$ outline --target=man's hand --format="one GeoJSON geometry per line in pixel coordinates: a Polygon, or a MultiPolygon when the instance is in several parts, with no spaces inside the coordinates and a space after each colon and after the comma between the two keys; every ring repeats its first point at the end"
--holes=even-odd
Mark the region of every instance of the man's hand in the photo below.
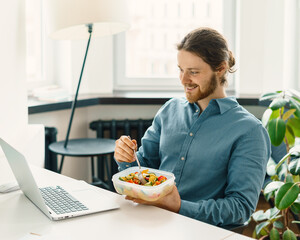
{"type": "Polygon", "coordinates": [[[161,198],[156,201],[147,201],[140,199],[127,196],[126,197],[125,199],[130,200],[131,200],[136,203],[148,205],[151,205],[159,207],[173,212],[178,213],[180,209],[181,203],[181,201],[179,193],[176,186],[174,186],[172,191],[167,195],[161,198]]]}
{"type": "Polygon", "coordinates": [[[130,163],[136,161],[134,154],[134,150],[138,149],[137,148],[137,143],[135,139],[131,140],[130,137],[126,136],[122,136],[114,143],[116,143],[114,155],[114,158],[119,162],[128,162],[130,163]]]}

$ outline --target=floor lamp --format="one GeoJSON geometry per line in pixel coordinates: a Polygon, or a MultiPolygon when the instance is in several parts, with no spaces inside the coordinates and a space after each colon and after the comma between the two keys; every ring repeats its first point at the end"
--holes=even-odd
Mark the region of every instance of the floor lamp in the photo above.
{"type": "Polygon", "coordinates": [[[64,141],[54,143],[50,144],[49,149],[53,152],[62,156],[60,166],[58,171],[61,172],[64,160],[64,156],[72,156],[76,157],[88,156],[92,157],[92,174],[94,178],[93,159],[94,156],[99,156],[110,153],[114,151],[114,140],[108,139],[77,139],[69,140],[70,133],[77,102],[81,81],[90,44],[91,38],[104,36],[111,35],[124,31],[129,28],[126,1],[124,0],[45,0],[43,3],[43,11],[46,21],[46,29],[50,37],[54,39],[68,40],[83,39],[88,39],[86,50],[79,78],[75,95],[72,104],[70,117],[66,137],[64,141]]]}

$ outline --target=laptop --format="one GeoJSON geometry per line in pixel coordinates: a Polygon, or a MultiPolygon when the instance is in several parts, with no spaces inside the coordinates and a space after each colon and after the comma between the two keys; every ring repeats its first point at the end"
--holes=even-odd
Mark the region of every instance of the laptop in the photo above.
{"type": "Polygon", "coordinates": [[[0,139],[0,144],[7,159],[14,175],[24,195],[34,203],[46,216],[52,220],[60,220],[85,215],[119,208],[118,204],[108,196],[98,191],[88,184],[78,181],[78,189],[68,189],[68,186],[51,186],[40,188],[39,189],[33,176],[29,166],[24,156],[1,138],[0,139]]]}

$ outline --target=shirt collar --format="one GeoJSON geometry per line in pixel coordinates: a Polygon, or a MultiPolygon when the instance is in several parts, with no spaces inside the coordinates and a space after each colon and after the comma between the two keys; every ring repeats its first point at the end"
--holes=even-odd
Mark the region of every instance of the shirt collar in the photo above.
{"type": "Polygon", "coordinates": [[[228,97],[224,98],[214,99],[214,100],[217,104],[219,106],[220,114],[222,114],[231,109],[239,105],[238,104],[238,103],[235,97],[228,97]]]}

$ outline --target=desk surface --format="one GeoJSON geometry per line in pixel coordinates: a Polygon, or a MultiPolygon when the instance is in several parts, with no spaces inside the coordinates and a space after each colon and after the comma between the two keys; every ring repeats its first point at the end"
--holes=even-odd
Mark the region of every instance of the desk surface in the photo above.
{"type": "MultiPolygon", "coordinates": [[[[158,208],[151,206],[139,205],[126,200],[120,195],[98,188],[97,190],[110,197],[120,205],[120,209],[65,220],[54,222],[50,220],[19,191],[4,194],[0,194],[0,239],[10,240],[31,239],[79,240],[86,239],[131,239],[140,236],[159,237],[159,239],[190,239],[219,240],[223,239],[230,240],[245,240],[250,238],[189,218],[158,208]],[[40,235],[40,236],[30,234],[32,233],[40,235]]],[[[63,184],[76,187],[80,181],[40,168],[31,166],[35,178],[39,186],[63,184]]],[[[15,180],[5,158],[0,156],[0,184],[15,180]]],[[[91,188],[97,188],[92,185],[91,188]]]]}

